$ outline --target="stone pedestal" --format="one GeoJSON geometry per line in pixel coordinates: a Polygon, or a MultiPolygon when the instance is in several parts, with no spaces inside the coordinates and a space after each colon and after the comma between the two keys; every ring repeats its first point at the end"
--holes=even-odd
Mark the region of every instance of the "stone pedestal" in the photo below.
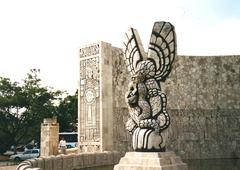
{"type": "Polygon", "coordinates": [[[178,156],[173,152],[127,152],[124,157],[122,157],[119,163],[120,164],[118,164],[114,166],[114,170],[188,170],[187,164],[182,162],[181,158],[178,156]]]}

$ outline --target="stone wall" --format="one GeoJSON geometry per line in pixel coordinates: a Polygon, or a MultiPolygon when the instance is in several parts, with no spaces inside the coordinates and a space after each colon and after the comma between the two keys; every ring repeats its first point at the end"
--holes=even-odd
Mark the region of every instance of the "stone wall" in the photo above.
{"type": "MultiPolygon", "coordinates": [[[[168,130],[169,138],[167,146],[168,150],[173,150],[186,159],[226,158],[240,157],[240,68],[240,56],[177,56],[174,62],[173,70],[166,81],[161,84],[162,90],[167,94],[168,102],[168,111],[171,117],[171,124],[168,130]]],[[[131,150],[131,136],[126,132],[124,124],[128,118],[128,113],[124,99],[125,91],[126,93],[130,75],[127,73],[125,64],[122,58],[120,49],[113,57],[113,106],[114,116],[113,124],[114,132],[114,149],[121,151],[127,151],[131,150]]]]}
{"type": "Polygon", "coordinates": [[[182,155],[183,158],[190,159],[219,158],[227,158],[240,157],[240,56],[178,56],[175,61],[174,66],[169,78],[162,85],[162,90],[168,95],[168,109],[172,119],[172,123],[169,129],[169,139],[168,148],[182,155]]]}
{"type": "Polygon", "coordinates": [[[129,76],[126,68],[127,68],[124,60],[123,59],[123,53],[121,49],[114,49],[112,58],[113,57],[112,61],[113,67],[112,66],[113,70],[112,72],[113,76],[112,82],[113,80],[113,118],[114,116],[113,123],[113,130],[114,148],[123,154],[127,151],[129,151],[132,149],[131,140],[131,136],[125,129],[125,124],[128,118],[128,111],[127,106],[125,102],[125,94],[127,91],[128,87],[128,83],[130,80],[130,76],[129,76]]]}

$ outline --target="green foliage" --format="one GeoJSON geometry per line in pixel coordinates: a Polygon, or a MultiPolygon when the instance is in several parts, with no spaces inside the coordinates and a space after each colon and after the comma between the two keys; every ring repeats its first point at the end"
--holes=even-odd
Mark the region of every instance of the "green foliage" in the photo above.
{"type": "Polygon", "coordinates": [[[59,105],[57,109],[57,115],[58,121],[60,125],[60,132],[68,132],[77,131],[77,98],[78,96],[76,91],[75,95],[71,96],[71,95],[66,96],[65,98],[61,100],[59,105]]]}
{"type": "Polygon", "coordinates": [[[44,118],[49,118],[57,116],[60,124],[60,129],[63,131],[69,131],[76,130],[77,112],[77,95],[71,96],[69,95],[65,98],[61,98],[64,93],[58,90],[56,91],[48,87],[41,87],[41,81],[38,77],[39,70],[34,69],[29,72],[21,85],[17,82],[13,82],[8,78],[0,77],[0,148],[8,148],[13,145],[16,146],[20,145],[24,145],[28,143],[33,140],[40,140],[40,132],[41,124],[44,118]]]}

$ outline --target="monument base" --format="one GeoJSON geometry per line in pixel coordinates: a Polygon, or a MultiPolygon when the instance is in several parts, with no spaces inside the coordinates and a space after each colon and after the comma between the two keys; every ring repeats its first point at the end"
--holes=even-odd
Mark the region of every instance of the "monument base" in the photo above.
{"type": "Polygon", "coordinates": [[[163,170],[188,170],[187,164],[182,162],[181,158],[178,156],[173,152],[127,152],[124,157],[122,157],[119,163],[120,164],[118,164],[114,166],[114,170],[163,170]]]}

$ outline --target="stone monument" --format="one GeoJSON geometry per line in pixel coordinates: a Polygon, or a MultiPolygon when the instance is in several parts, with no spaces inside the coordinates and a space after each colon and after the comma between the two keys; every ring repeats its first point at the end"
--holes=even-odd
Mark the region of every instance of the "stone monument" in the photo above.
{"type": "Polygon", "coordinates": [[[112,62],[116,52],[120,50],[120,49],[112,47],[111,44],[103,42],[97,42],[99,43],[90,44],[80,48],[80,63],[79,61],[80,68],[78,102],[78,136],[79,152],[96,152],[109,151],[113,150],[113,86],[112,74],[113,70],[112,62]]]}
{"type": "Polygon", "coordinates": [[[125,157],[121,158],[120,163],[114,167],[115,170],[136,169],[163,169],[165,170],[176,169],[187,170],[187,165],[181,161],[180,157],[176,156],[174,152],[166,152],[165,142],[167,137],[166,130],[170,124],[170,117],[166,109],[167,101],[166,95],[161,90],[160,82],[164,82],[168,76],[172,68],[172,64],[176,55],[176,37],[174,27],[170,22],[155,22],[153,27],[147,54],[146,52],[145,52],[140,38],[136,29],[130,28],[126,33],[124,44],[124,58],[127,65],[127,69],[131,76],[131,81],[129,84],[129,89],[126,94],[125,99],[128,106],[130,117],[127,122],[126,125],[127,130],[132,134],[132,145],[135,152],[130,152],[126,153],[125,157]]]}
{"type": "Polygon", "coordinates": [[[57,155],[58,153],[58,147],[59,135],[58,137],[59,131],[59,125],[56,118],[45,118],[42,124],[41,125],[41,148],[40,152],[42,157],[53,155],[57,155]]]}

